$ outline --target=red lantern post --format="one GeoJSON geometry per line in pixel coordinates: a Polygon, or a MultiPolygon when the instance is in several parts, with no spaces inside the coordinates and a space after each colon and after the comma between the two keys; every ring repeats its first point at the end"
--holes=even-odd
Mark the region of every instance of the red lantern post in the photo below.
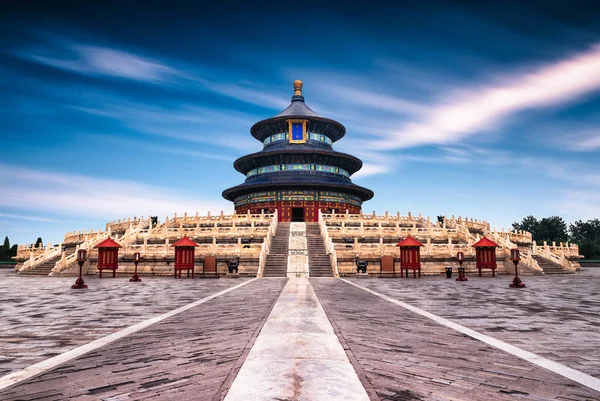
{"type": "Polygon", "coordinates": [[[499,245],[485,237],[484,237],[480,240],[471,246],[476,248],[476,266],[479,271],[479,275],[481,278],[481,269],[486,268],[492,269],[493,277],[495,277],[495,271],[497,267],[496,258],[496,249],[499,245]]]}
{"type": "Polygon", "coordinates": [[[512,249],[511,250],[511,260],[513,261],[515,268],[515,277],[513,280],[512,284],[509,285],[509,287],[514,288],[525,288],[526,286],[520,279],[518,276],[518,265],[520,258],[520,252],[518,248],[514,248],[512,249]]]}
{"type": "Polygon", "coordinates": [[[458,252],[457,255],[457,259],[459,263],[458,273],[458,277],[455,281],[468,281],[468,279],[465,275],[465,268],[463,267],[464,257],[464,253],[462,252],[458,252]]]}
{"type": "Polygon", "coordinates": [[[135,252],[133,256],[135,257],[133,259],[135,267],[134,274],[130,280],[128,281],[133,282],[140,282],[141,280],[139,277],[137,272],[138,268],[138,264],[141,260],[141,256],[139,252],[135,252]]]}
{"type": "Polygon", "coordinates": [[[77,261],[79,265],[79,276],[76,281],[74,285],[72,285],[71,289],[79,289],[88,288],[87,284],[86,286],[82,277],[82,267],[85,262],[87,259],[86,253],[87,253],[85,249],[81,249],[77,251],[77,261]]]}
{"type": "Polygon", "coordinates": [[[192,274],[192,278],[194,278],[194,248],[198,246],[197,244],[186,236],[182,238],[170,246],[175,247],[175,252],[174,275],[175,278],[181,278],[181,270],[186,270],[188,278],[191,269],[192,274]]]}
{"type": "Polygon", "coordinates": [[[417,270],[419,278],[421,278],[420,247],[424,245],[409,235],[408,237],[398,243],[396,246],[400,247],[401,278],[403,275],[403,271],[406,270],[406,279],[408,276],[408,270],[411,269],[413,270],[413,277],[416,278],[417,270]]]}
{"type": "Polygon", "coordinates": [[[107,238],[95,246],[94,248],[98,248],[98,262],[99,278],[102,278],[102,270],[109,269],[107,270],[112,270],[114,278],[116,275],[116,270],[118,267],[118,251],[122,246],[110,238],[107,238]]]}

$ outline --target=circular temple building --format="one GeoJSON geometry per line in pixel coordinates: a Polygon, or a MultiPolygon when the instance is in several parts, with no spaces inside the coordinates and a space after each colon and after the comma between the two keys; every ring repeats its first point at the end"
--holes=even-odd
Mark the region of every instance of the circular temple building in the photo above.
{"type": "Polygon", "coordinates": [[[256,123],[251,129],[252,136],[263,144],[263,151],[241,157],[234,162],[234,168],[247,177],[243,184],[228,189],[223,192],[223,198],[234,202],[236,213],[248,213],[273,212],[277,208],[279,221],[286,222],[290,221],[311,222],[318,220],[318,209],[328,213],[333,210],[348,211],[353,214],[361,212],[362,203],[372,198],[374,194],[371,190],[353,184],[350,177],[362,168],[362,161],[351,155],[334,151],[331,145],[345,136],[345,127],[338,122],[318,115],[306,105],[302,91],[302,82],[298,80],[294,82],[294,92],[290,106],[276,116],[256,123]]]}

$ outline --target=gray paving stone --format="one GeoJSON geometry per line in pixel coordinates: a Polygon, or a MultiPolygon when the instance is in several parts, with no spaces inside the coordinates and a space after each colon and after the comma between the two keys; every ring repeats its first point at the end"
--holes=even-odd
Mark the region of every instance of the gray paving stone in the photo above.
{"type": "Polygon", "coordinates": [[[0,393],[0,400],[39,399],[34,394],[48,394],[62,400],[97,399],[107,399],[111,398],[132,400],[167,399],[179,399],[211,400],[227,389],[225,381],[266,318],[285,283],[286,279],[256,281],[163,321],[60,366],[55,369],[0,393]]]}
{"type": "Polygon", "coordinates": [[[166,312],[240,283],[246,279],[235,280],[177,279],[166,277],[144,277],[142,282],[130,283],[126,277],[108,278],[84,277],[89,289],[74,290],[69,287],[74,283],[74,278],[62,278],[19,276],[8,270],[0,270],[0,320],[2,328],[0,332],[0,377],[16,371],[156,315],[166,312]]]}
{"type": "MultiPolygon", "coordinates": [[[[464,336],[459,333],[350,285],[333,279],[311,279],[313,288],[372,386],[381,400],[512,400],[517,399],[539,400],[557,400],[561,397],[571,397],[575,400],[600,400],[599,393],[532,364],[464,336]]],[[[361,280],[356,282],[377,291],[381,288],[391,296],[402,297],[403,301],[410,303],[409,299],[417,299],[434,313],[444,309],[446,293],[440,289],[431,289],[427,286],[445,288],[450,282],[428,278],[419,280],[408,279],[412,282],[410,291],[403,287],[404,279],[392,280],[361,280]]],[[[502,315],[501,305],[496,305],[494,311],[498,316],[502,315]]],[[[512,303],[507,312],[513,312],[512,303]]],[[[533,346],[534,342],[522,340],[533,346]]],[[[466,315],[470,311],[460,311],[466,315]]]]}

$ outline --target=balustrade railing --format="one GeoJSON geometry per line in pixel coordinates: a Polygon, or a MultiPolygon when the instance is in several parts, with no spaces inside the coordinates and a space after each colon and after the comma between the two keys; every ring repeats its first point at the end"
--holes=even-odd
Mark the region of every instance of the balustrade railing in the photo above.
{"type": "Polygon", "coordinates": [[[484,234],[499,244],[498,256],[507,260],[510,256],[510,249],[521,245],[521,263],[536,271],[542,270],[533,255],[538,254],[566,268],[572,269],[571,260],[576,260],[579,256],[578,248],[575,244],[535,246],[530,233],[525,231],[503,231],[490,230],[490,224],[484,221],[470,218],[445,218],[440,222],[432,223],[430,217],[424,218],[420,214],[416,217],[409,213],[408,216],[394,215],[361,214],[337,213],[319,213],[319,222],[328,244],[328,251],[335,252],[337,257],[341,255],[345,257],[352,253],[357,254],[363,253],[384,255],[398,252],[393,244],[383,242],[383,238],[392,236],[405,237],[409,235],[428,239],[421,251],[424,256],[440,256],[453,257],[459,250],[468,255],[474,255],[476,251],[470,246],[484,234]],[[379,244],[358,242],[356,238],[376,238],[380,238],[379,244]],[[355,241],[342,243],[332,241],[350,237],[355,241]],[[432,243],[431,241],[449,240],[447,244],[432,243]],[[534,245],[528,250],[522,248],[531,243],[534,245]]]}
{"type": "Polygon", "coordinates": [[[266,236],[261,246],[259,257],[259,265],[257,273],[257,277],[262,277],[268,254],[270,253],[272,240],[276,233],[278,224],[277,211],[276,209],[272,217],[269,225],[267,231],[266,236]]]}
{"type": "Polygon", "coordinates": [[[318,215],[318,222],[321,234],[324,240],[325,246],[326,251],[330,259],[331,266],[333,267],[333,273],[334,277],[339,277],[337,258],[337,254],[335,246],[332,240],[329,235],[329,231],[327,226],[323,217],[323,213],[319,210],[318,215]]]}

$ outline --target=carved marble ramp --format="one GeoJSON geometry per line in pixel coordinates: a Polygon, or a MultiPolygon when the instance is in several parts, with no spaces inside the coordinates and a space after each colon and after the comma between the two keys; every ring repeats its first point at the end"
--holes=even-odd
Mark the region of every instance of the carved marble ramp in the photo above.
{"type": "Polygon", "coordinates": [[[295,401],[369,401],[368,396],[335,333],[307,278],[294,278],[289,280],[227,394],[225,401],[291,400],[295,401]]]}
{"type": "Polygon", "coordinates": [[[288,260],[287,277],[292,278],[294,277],[309,278],[309,260],[307,248],[307,240],[306,223],[298,222],[292,222],[290,225],[288,252],[288,260]]]}

